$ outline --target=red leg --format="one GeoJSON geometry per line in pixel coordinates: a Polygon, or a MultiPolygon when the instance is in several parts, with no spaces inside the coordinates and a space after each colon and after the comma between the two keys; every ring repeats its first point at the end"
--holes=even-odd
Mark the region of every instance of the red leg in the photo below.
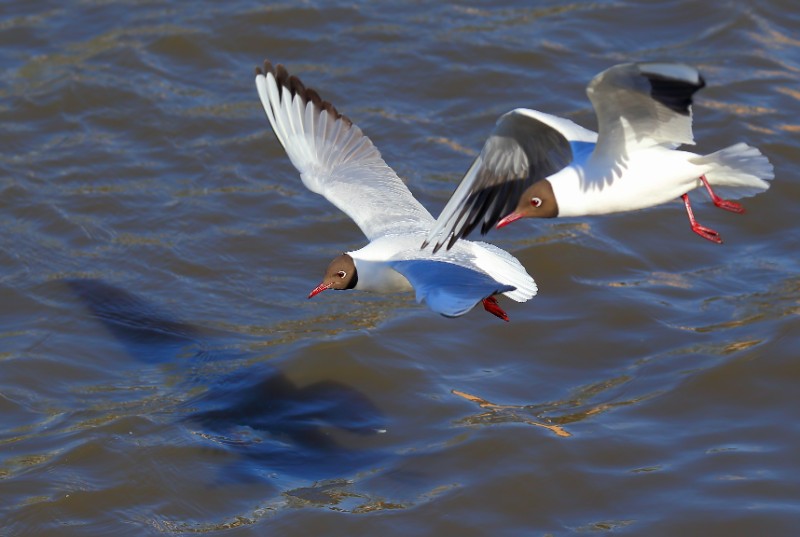
{"type": "Polygon", "coordinates": [[[703,174],[700,178],[712,199],[714,205],[725,210],[736,213],[741,214],[745,212],[744,206],[737,202],[723,199],[713,192],[713,191],[705,176],[703,174]]]}
{"type": "Polygon", "coordinates": [[[694,216],[690,203],[688,194],[684,194],[680,197],[683,199],[684,203],[692,230],[693,231],[702,237],[713,242],[720,244],[723,242],[718,232],[702,225],[697,222],[694,216]]]}
{"type": "Polygon", "coordinates": [[[482,302],[485,310],[507,322],[509,321],[508,316],[500,306],[497,300],[494,296],[486,297],[482,302]]]}

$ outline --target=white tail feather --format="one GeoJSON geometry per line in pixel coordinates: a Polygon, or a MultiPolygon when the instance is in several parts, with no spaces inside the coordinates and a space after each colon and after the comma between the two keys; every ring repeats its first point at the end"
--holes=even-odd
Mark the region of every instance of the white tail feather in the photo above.
{"type": "Polygon", "coordinates": [[[700,165],[708,165],[712,167],[705,175],[710,184],[715,187],[715,192],[723,198],[734,199],[751,196],[764,191],[770,187],[768,181],[773,179],[774,175],[772,164],[759,150],[744,143],[739,143],[708,155],[692,159],[693,163],[700,165]]]}

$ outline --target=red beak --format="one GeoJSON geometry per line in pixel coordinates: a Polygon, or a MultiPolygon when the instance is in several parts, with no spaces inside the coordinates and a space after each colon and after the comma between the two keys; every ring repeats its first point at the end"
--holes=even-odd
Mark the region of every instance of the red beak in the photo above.
{"type": "Polygon", "coordinates": [[[496,230],[503,227],[522,218],[523,218],[523,214],[519,212],[514,212],[501,219],[496,225],[496,230]]]}
{"type": "Polygon", "coordinates": [[[322,292],[330,288],[333,284],[331,283],[325,283],[323,282],[313,289],[310,293],[307,298],[309,299],[322,292]]]}

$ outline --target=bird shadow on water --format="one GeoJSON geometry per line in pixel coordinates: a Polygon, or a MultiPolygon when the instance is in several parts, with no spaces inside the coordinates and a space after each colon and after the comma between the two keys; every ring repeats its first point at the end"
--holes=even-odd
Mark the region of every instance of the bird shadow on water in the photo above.
{"type": "Polygon", "coordinates": [[[167,389],[179,392],[176,398],[182,401],[177,423],[191,431],[201,441],[234,456],[235,462],[225,464],[217,473],[219,481],[233,483],[282,478],[295,483],[299,480],[320,481],[345,478],[373,464],[385,454],[379,449],[372,449],[363,445],[367,439],[385,432],[384,417],[374,403],[356,388],[338,381],[322,380],[300,387],[278,368],[260,361],[247,365],[248,358],[258,358],[252,353],[234,349],[244,336],[202,328],[179,321],[147,301],[127,291],[98,280],[83,279],[63,281],[88,310],[90,315],[104,326],[135,360],[151,364],[160,364],[171,369],[184,368],[182,381],[167,389]],[[243,365],[222,372],[202,365],[230,361],[243,365]],[[186,358],[187,349],[193,349],[190,357],[186,358]]]}

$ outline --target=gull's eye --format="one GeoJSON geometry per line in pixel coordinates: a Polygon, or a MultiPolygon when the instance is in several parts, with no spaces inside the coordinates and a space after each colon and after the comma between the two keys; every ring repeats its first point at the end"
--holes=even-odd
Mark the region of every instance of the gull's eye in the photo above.
{"type": "Polygon", "coordinates": [[[345,271],[341,270],[337,272],[337,276],[341,278],[345,278],[347,275],[347,273],[345,271]]]}
{"type": "Polygon", "coordinates": [[[530,202],[533,207],[537,208],[541,206],[542,204],[542,199],[538,197],[532,197],[530,202]]]}

